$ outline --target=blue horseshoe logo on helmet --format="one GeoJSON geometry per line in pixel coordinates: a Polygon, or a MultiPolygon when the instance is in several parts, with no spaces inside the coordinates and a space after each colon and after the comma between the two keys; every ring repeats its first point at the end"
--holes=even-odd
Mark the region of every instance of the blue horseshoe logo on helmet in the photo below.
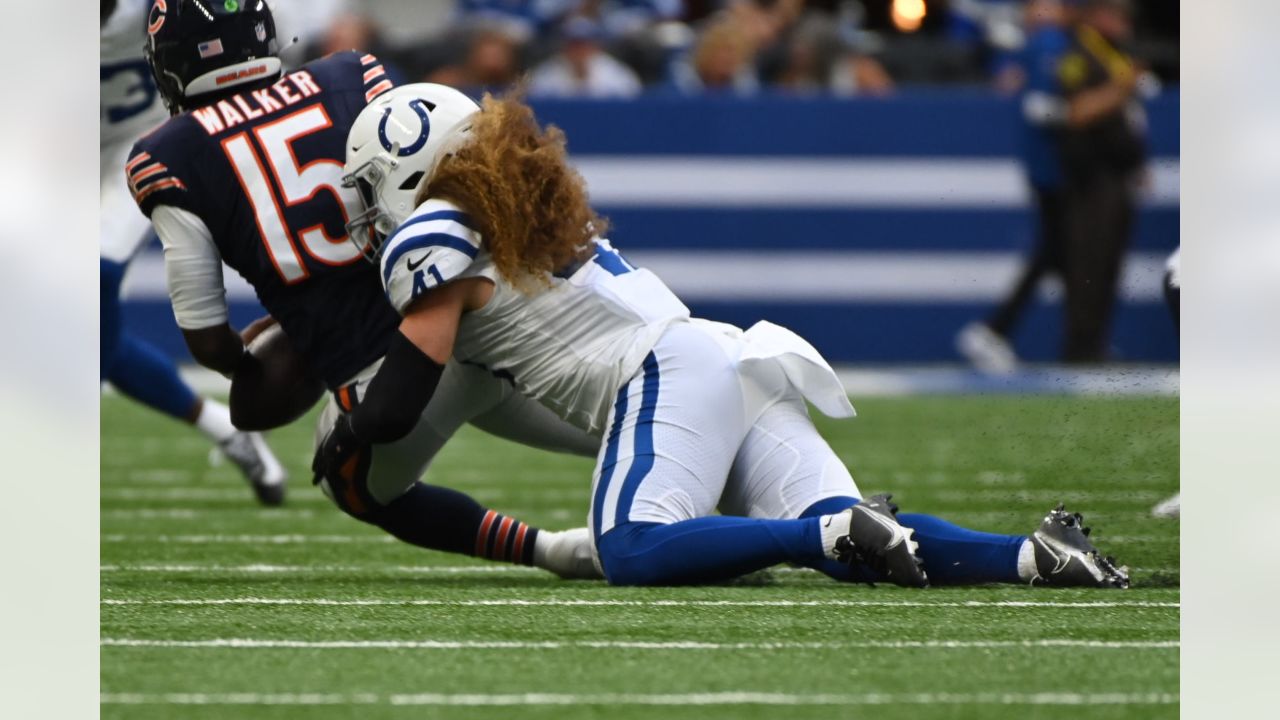
{"type": "MultiPolygon", "coordinates": [[[[421,122],[421,129],[418,137],[413,143],[398,150],[397,155],[402,157],[411,155],[421,150],[425,145],[430,133],[430,120],[426,102],[420,99],[414,99],[409,102],[409,107],[413,109],[419,117],[421,122]]],[[[378,128],[378,134],[381,145],[388,151],[393,150],[393,144],[386,134],[388,120],[393,110],[389,106],[385,111],[378,128]]]]}

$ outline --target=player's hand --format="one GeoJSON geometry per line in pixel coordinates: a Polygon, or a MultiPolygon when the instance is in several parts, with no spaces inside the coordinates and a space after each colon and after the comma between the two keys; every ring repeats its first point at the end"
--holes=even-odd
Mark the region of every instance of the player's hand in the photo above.
{"type": "Polygon", "coordinates": [[[369,445],[358,440],[352,428],[349,414],[342,414],[324,439],[313,458],[312,469],[314,473],[313,484],[317,484],[324,479],[344,485],[353,481],[362,453],[368,453],[369,445]]]}

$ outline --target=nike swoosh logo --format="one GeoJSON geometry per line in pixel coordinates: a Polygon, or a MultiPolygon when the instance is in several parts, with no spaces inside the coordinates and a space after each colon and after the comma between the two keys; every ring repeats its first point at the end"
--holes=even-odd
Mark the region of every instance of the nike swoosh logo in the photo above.
{"type": "Polygon", "coordinates": [[[859,511],[882,526],[892,534],[892,541],[886,546],[886,550],[896,548],[904,539],[903,531],[901,525],[878,513],[868,509],[855,506],[854,510],[859,511]]]}
{"type": "Polygon", "coordinates": [[[412,259],[407,259],[407,266],[409,271],[416,271],[426,260],[428,256],[424,256],[415,263],[412,259]]]}

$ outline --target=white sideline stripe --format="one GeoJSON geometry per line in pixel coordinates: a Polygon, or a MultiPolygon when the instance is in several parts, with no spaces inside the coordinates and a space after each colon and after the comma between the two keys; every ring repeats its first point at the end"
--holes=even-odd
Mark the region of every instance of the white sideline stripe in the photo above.
{"type": "MultiPolygon", "coordinates": [[[[415,575],[448,574],[468,575],[473,574],[541,574],[545,572],[538,568],[516,565],[465,565],[433,566],[283,565],[256,564],[244,565],[155,564],[151,565],[102,565],[99,572],[154,573],[204,573],[237,572],[256,574],[324,573],[399,573],[415,575]]],[[[826,579],[819,572],[807,568],[777,567],[769,570],[774,573],[812,576],[816,579],[826,579]]],[[[1181,568],[1174,566],[1160,567],[1132,567],[1131,571],[1159,573],[1179,572],[1181,568]]]]}
{"type": "MultiPolygon", "coordinates": [[[[1177,395],[1181,375],[1175,366],[1145,366],[1105,367],[1087,370],[1057,366],[1031,366],[1021,374],[1010,377],[997,386],[1013,391],[1024,391],[1021,378],[1029,377],[1041,387],[1052,387],[1057,393],[1092,395],[1177,395]]],[[[971,393],[991,386],[991,378],[981,378],[981,383],[975,382],[975,372],[956,364],[930,366],[836,366],[838,377],[851,395],[884,397],[944,393],[971,393]]],[[[187,364],[179,369],[183,379],[200,393],[225,396],[229,389],[229,381],[218,373],[187,364]]],[[[103,383],[103,395],[116,395],[115,388],[103,383]]]]}
{"type": "Polygon", "coordinates": [[[1067,602],[1063,601],[967,601],[945,602],[850,600],[820,600],[802,601],[780,600],[600,600],[578,599],[478,599],[474,600],[282,598],[241,597],[237,598],[170,598],[166,599],[106,598],[100,600],[100,604],[110,606],[215,606],[238,605],[287,606],[423,606],[446,607],[832,607],[900,607],[977,608],[1054,608],[1077,609],[1113,608],[1180,608],[1180,602],[1138,601],[1128,602],[1106,601],[1067,602]]]}
{"type": "MultiPolygon", "coordinates": [[[[920,252],[812,250],[703,251],[633,250],[626,253],[629,260],[658,274],[674,291],[687,301],[862,302],[998,302],[1014,283],[1026,259],[1020,252],[920,252]]],[[[1128,254],[1120,283],[1120,296],[1131,302],[1160,302],[1166,254],[1135,251],[1128,254]]],[[[144,252],[133,263],[122,292],[127,299],[168,300],[162,256],[144,252]]],[[[237,273],[226,273],[228,300],[247,301],[256,299],[252,289],[237,273]]],[[[1055,298],[1061,293],[1045,292],[1044,297],[1055,298]]]]}
{"type": "MultiPolygon", "coordinates": [[[[586,181],[592,202],[597,205],[658,207],[877,208],[1019,208],[1028,206],[1030,199],[1023,171],[1015,158],[840,158],[822,157],[578,156],[573,162],[586,181]]],[[[1158,157],[1151,163],[1152,188],[1146,204],[1164,207],[1179,205],[1180,162],[1177,157],[1158,157]]]]}
{"type": "Polygon", "coordinates": [[[102,536],[101,543],[126,543],[130,542],[149,543],[200,544],[302,544],[393,543],[398,541],[390,535],[314,535],[292,534],[269,535],[142,535],[108,534],[102,536]]]}
{"type": "Polygon", "coordinates": [[[415,649],[436,650],[505,649],[614,649],[657,650],[811,650],[834,649],[992,649],[1025,648],[1126,649],[1180,649],[1180,641],[1111,641],[1060,639],[993,641],[934,640],[918,641],[788,642],[749,642],[721,643],[686,641],[664,642],[630,641],[448,641],[354,640],[320,641],[233,638],[201,640],[163,640],[124,638],[103,638],[99,643],[105,647],[266,649],[415,649]]]}
{"type": "Polygon", "coordinates": [[[298,705],[500,706],[567,706],[590,705],[619,706],[631,705],[664,706],[774,705],[783,706],[865,705],[1050,705],[1073,706],[1108,705],[1169,705],[1179,703],[1179,694],[1169,693],[1027,693],[803,694],[748,692],[681,694],[564,694],[542,693],[514,694],[403,694],[380,695],[369,693],[339,694],[309,693],[289,694],[239,693],[144,694],[140,693],[104,693],[100,695],[100,704],[143,705],[298,705]]]}

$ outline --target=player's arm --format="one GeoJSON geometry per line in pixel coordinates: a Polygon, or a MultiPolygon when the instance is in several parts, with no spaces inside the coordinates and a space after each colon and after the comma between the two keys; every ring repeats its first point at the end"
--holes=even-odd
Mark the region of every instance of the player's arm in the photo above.
{"type": "Polygon", "coordinates": [[[488,282],[478,277],[451,282],[423,294],[410,305],[377,374],[370,383],[359,405],[351,414],[353,436],[365,443],[391,443],[405,436],[413,429],[434,393],[453,348],[462,314],[475,305],[475,298],[488,282]]]}
{"type": "Polygon", "coordinates": [[[490,281],[480,278],[470,278],[448,283],[423,294],[407,306],[399,331],[391,340],[381,366],[354,410],[339,417],[316,453],[312,467],[317,479],[342,474],[342,468],[369,445],[395,442],[407,436],[415,427],[435,392],[452,351],[461,317],[466,310],[482,305],[491,291],[490,281]]]}
{"type": "Polygon", "coordinates": [[[198,363],[229,377],[233,375],[245,354],[243,338],[229,325],[221,258],[210,232],[202,220],[192,212],[168,205],[157,205],[151,212],[151,219],[163,245],[168,288],[175,318],[190,351],[198,363]]]}

